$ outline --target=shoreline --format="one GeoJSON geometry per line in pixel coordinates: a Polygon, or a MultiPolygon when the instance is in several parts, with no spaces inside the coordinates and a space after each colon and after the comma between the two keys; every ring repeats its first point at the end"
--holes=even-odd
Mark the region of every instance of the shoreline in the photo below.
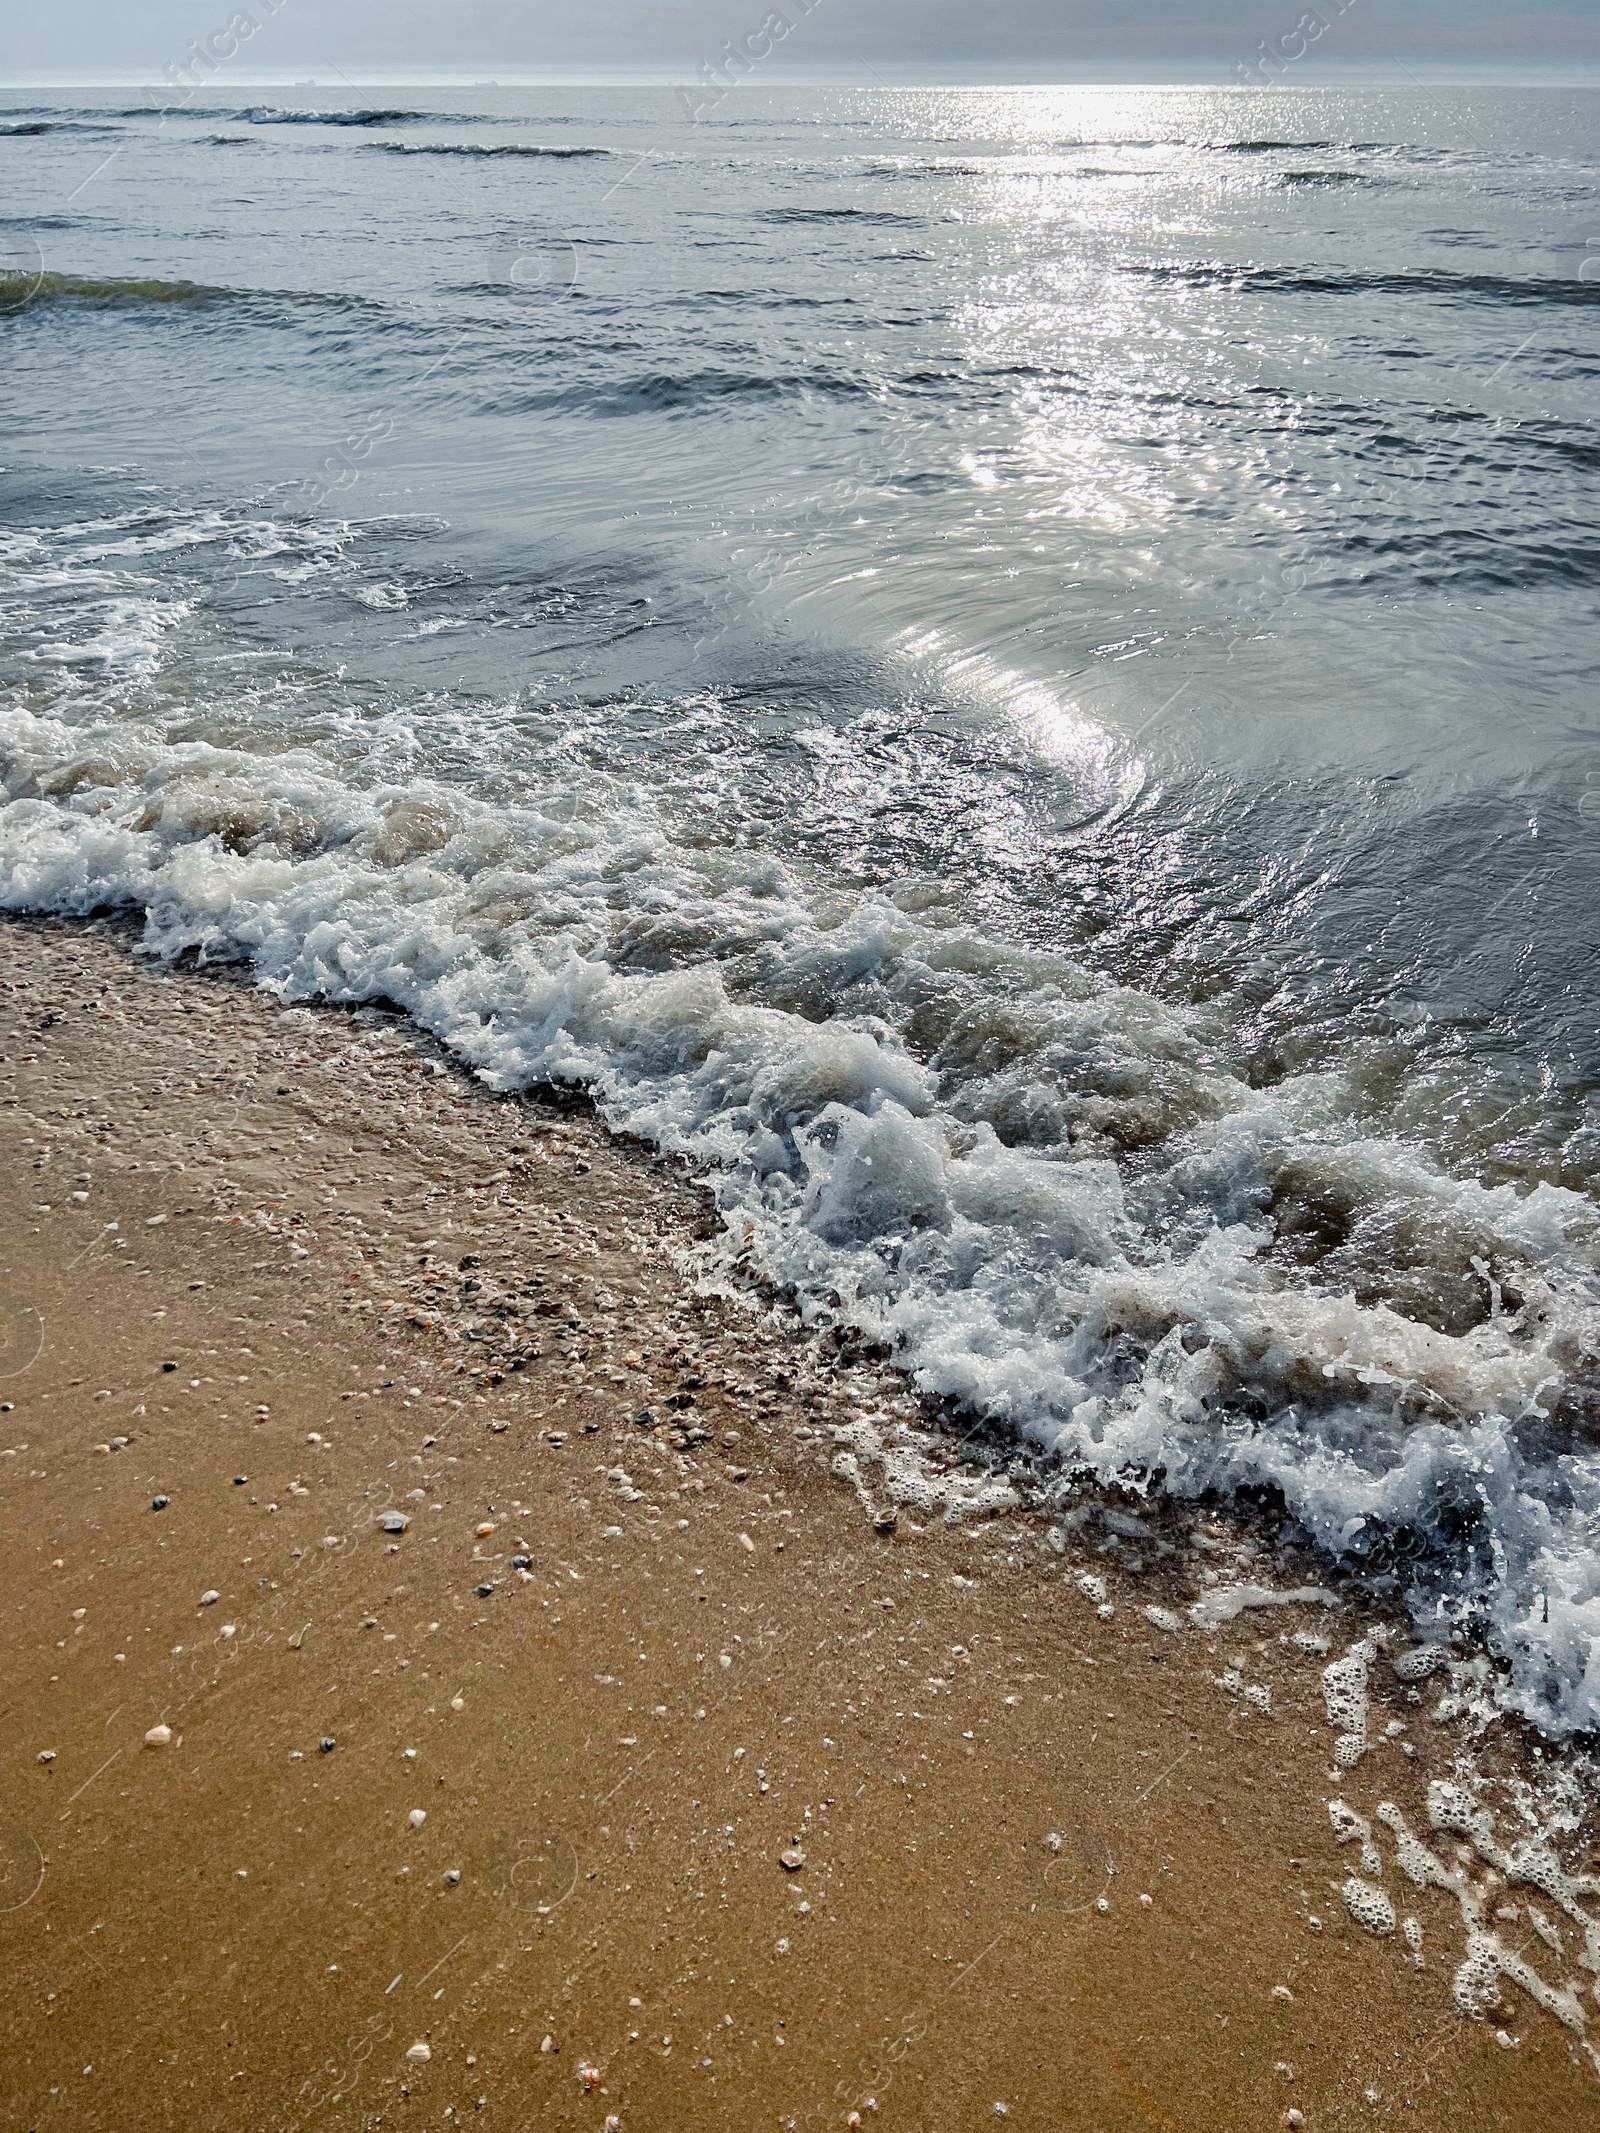
{"type": "MultiPolygon", "coordinates": [[[[1205,1596],[1321,1585],[1311,1566],[1274,1562],[1241,1519],[1033,1515],[999,1472],[962,1466],[891,1368],[807,1337],[759,1296],[695,1291],[705,1197],[677,1166],[608,1133],[584,1098],[491,1094],[394,1010],[276,1003],[235,966],[166,969],[133,954],[128,920],[4,920],[0,1116],[6,1244],[0,1275],[0,1503],[10,1564],[0,1937],[13,1976],[2,2083],[19,2126],[65,2103],[78,2124],[271,2128],[545,2118],[572,2126],[966,2124],[1138,2126],[1357,2125],[1420,2110],[1429,2126],[1527,2125],[1593,2108],[1595,2072],[1565,2022],[1508,1979],[1499,2007],[1471,2021],[1451,1997],[1465,1942],[1462,1897],[1397,1873],[1387,1823],[1341,1843],[1330,1798],[1370,1825],[1386,1801],[1449,1870],[1459,1835],[1430,1825],[1428,1782],[1454,1782],[1472,1728],[1473,1664],[1405,1682],[1373,1647],[1359,1725],[1334,1725],[1322,1674],[1384,1620],[1312,1598],[1196,1623],[1205,1596]],[[1420,1965],[1399,1928],[1364,1932],[1343,1895],[1373,1842],[1383,1871],[1366,1877],[1423,1926],[1420,1965]]],[[[1544,1980],[1575,1977],[1575,1921],[1501,1876],[1477,1849],[1484,1928],[1544,1980]]],[[[1502,1719],[1475,1751],[1500,1808],[1556,1761],[1502,1719]]]]}

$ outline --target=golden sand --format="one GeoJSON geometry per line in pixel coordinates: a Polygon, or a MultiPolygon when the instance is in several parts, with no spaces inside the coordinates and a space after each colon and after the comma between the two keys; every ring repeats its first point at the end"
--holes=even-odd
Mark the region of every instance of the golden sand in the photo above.
{"type": "MultiPolygon", "coordinates": [[[[833,1466],[836,1423],[917,1414],[903,1383],[875,1364],[803,1339],[768,1300],[696,1291],[706,1205],[690,1180],[606,1134],[584,1107],[486,1094],[396,1014],[280,1006],[229,972],[171,972],[138,960],[122,927],[7,921],[0,931],[0,1512],[5,1563],[0,1791],[0,2108],[5,2126],[271,2133],[358,2127],[813,2128],[1016,2128],[1569,2127],[1600,2121],[1600,2084],[1572,2035],[1512,1984],[1488,2020],[1466,2020],[1450,1994],[1463,1936],[1454,1900],[1387,1884],[1424,1927],[1423,1960],[1352,1922],[1328,1799],[1392,1800],[1426,1832],[1426,1779],[1448,1771],[1461,1738],[1376,1666],[1369,1755],[1338,1780],[1314,1634],[1344,1651],[1361,1625],[1315,1604],[1244,1615],[1209,1638],[1188,1617],[1206,1547],[1234,1574],[1251,1560],[1221,1528],[1136,1580],[1028,1518],[872,1520],[833,1466]],[[1106,1578],[1108,1619],[1078,1579],[1106,1578]]],[[[1552,1969],[1510,1889],[1508,1936],[1552,1969]]]]}

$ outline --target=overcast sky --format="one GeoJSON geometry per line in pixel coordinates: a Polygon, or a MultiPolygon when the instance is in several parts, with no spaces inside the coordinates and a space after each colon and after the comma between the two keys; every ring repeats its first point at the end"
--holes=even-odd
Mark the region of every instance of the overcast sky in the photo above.
{"type": "Polygon", "coordinates": [[[1509,80],[1540,74],[1559,80],[1600,74],[1600,10],[1593,0],[1523,0],[1504,10],[1477,0],[1081,0],[809,0],[739,0],[53,0],[49,6],[9,0],[0,27],[0,77],[13,80],[157,80],[194,40],[224,34],[237,5],[247,5],[262,21],[226,70],[237,78],[375,81],[432,72],[513,78],[542,73],[692,73],[728,40],[745,38],[778,6],[794,23],[763,72],[913,79],[1228,80],[1259,41],[1295,43],[1295,25],[1309,8],[1328,25],[1295,60],[1294,79],[1358,73],[1437,79],[1469,70],[1509,80]]]}

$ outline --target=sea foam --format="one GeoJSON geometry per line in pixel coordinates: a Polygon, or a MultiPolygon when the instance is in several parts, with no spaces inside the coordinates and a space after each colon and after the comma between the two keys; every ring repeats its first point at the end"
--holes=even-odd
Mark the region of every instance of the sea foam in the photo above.
{"type": "MultiPolygon", "coordinates": [[[[609,771],[541,788],[536,768],[499,798],[419,773],[405,716],[293,726],[271,694],[232,715],[239,746],[192,737],[201,719],[148,698],[163,634],[183,625],[181,602],[130,610],[117,526],[107,523],[70,604],[71,642],[39,630],[25,660],[52,681],[0,709],[0,901],[13,910],[141,909],[149,951],[244,960],[282,997],[395,1001],[502,1091],[547,1079],[585,1085],[612,1123],[706,1168],[722,1215],[721,1265],[792,1291],[805,1315],[885,1343],[922,1392],[974,1408],[1039,1452],[1102,1480],[1189,1496],[1268,1488],[1332,1559],[1382,1568],[1406,1588],[1424,1634],[1475,1620],[1507,1663],[1502,1699],[1556,1734],[1600,1721],[1600,1460],[1574,1420],[1600,1346],[1590,1201],[1545,1183],[1529,1191],[1449,1177],[1421,1149],[1364,1135],[1351,1096],[1330,1073],[1257,1091],[1215,1064],[1201,1019],[1048,953],[870,891],[847,894],[760,846],[687,836],[666,791],[609,771]],[[1290,1193],[1330,1195],[1371,1226],[1376,1298],[1278,1251],[1276,1206],[1290,1193]],[[1438,1264],[1483,1299],[1468,1323],[1430,1322],[1382,1294],[1382,1239],[1399,1237],[1407,1266],[1438,1264]]],[[[287,577],[336,562],[254,529],[251,551],[287,577]]]]}

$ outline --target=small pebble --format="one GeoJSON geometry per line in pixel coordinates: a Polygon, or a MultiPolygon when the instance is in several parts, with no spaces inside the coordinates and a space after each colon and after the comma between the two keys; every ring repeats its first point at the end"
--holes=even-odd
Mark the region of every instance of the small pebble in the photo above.
{"type": "Polygon", "coordinates": [[[449,1886],[457,1886],[460,1882],[462,1877],[460,1869],[450,1869],[443,1876],[444,1883],[449,1886]]]}
{"type": "Polygon", "coordinates": [[[426,1811],[419,1808],[409,1811],[408,1821],[411,1828],[420,1829],[426,1821],[427,1817],[426,1811]]]}
{"type": "Polygon", "coordinates": [[[56,1758],[56,1751],[40,1751],[37,1757],[38,1762],[42,1764],[52,1763],[56,1758]]]}
{"type": "Polygon", "coordinates": [[[220,1593],[214,1589],[209,1589],[201,1594],[199,1605],[206,1607],[216,1604],[220,1598],[220,1593]]]}
{"type": "Polygon", "coordinates": [[[333,1737],[321,1737],[318,1743],[319,1751],[325,1755],[333,1752],[337,1744],[333,1737]]]}
{"type": "Polygon", "coordinates": [[[419,2040],[410,2046],[405,2055],[408,2061],[419,2064],[431,2061],[431,2050],[427,2043],[419,2040]]]}
{"type": "Polygon", "coordinates": [[[778,1856],[779,1864],[788,1872],[797,1872],[805,1865],[806,1855],[798,1845],[791,1845],[781,1850],[778,1856]]]}
{"type": "Polygon", "coordinates": [[[158,1512],[169,1506],[170,1497],[166,1495],[158,1495],[152,1499],[151,1507],[153,1511],[158,1512]]]}
{"type": "Polygon", "coordinates": [[[173,1738],[172,1728],[163,1723],[158,1723],[147,1731],[144,1736],[144,1742],[146,1746],[157,1748],[170,1744],[173,1738]]]}
{"type": "Polygon", "coordinates": [[[494,1523],[485,1521],[476,1527],[476,1535],[479,1539],[491,1536],[495,1530],[494,1523]]]}

